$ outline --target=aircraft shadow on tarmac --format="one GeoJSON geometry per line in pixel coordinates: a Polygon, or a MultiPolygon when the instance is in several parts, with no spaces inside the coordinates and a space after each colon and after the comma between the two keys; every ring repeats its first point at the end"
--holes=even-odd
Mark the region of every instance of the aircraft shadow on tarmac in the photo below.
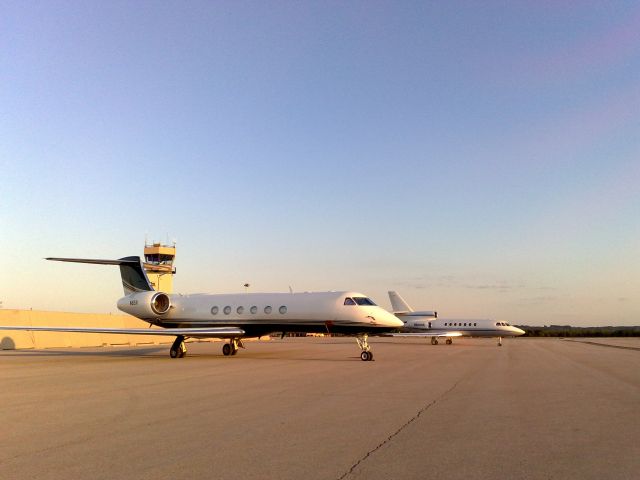
{"type": "Polygon", "coordinates": [[[34,349],[8,350],[0,352],[0,356],[32,356],[81,357],[99,357],[103,356],[110,357],[147,357],[166,356],[166,347],[159,347],[151,349],[147,348],[143,349],[139,349],[133,348],[98,351],[94,349],[83,351],[56,349],[34,349]]]}
{"type": "MultiPolygon", "coordinates": [[[[240,355],[231,359],[215,352],[207,353],[188,353],[185,359],[168,359],[166,346],[154,347],[139,347],[119,348],[100,350],[100,347],[93,347],[85,351],[69,350],[63,348],[57,349],[23,349],[17,350],[13,349],[0,351],[0,356],[15,357],[109,357],[123,357],[170,360],[174,362],[183,362],[189,359],[207,359],[240,362],[250,360],[254,361],[285,360],[324,362],[350,362],[356,360],[361,361],[360,356],[351,356],[339,358],[331,357],[312,357],[296,356],[296,352],[288,351],[286,358],[270,352],[248,352],[244,355],[240,355]]],[[[302,355],[306,352],[299,352],[302,355]]]]}

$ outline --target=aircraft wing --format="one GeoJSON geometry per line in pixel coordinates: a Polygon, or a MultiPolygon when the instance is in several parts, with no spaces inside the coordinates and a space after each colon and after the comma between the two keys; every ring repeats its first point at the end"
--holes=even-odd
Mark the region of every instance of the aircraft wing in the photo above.
{"type": "Polygon", "coordinates": [[[449,331],[451,332],[417,332],[397,333],[393,333],[381,334],[381,336],[404,337],[459,337],[463,335],[461,332],[449,331]]]}
{"type": "Polygon", "coordinates": [[[182,335],[186,337],[203,338],[232,338],[245,335],[245,331],[236,327],[219,327],[197,328],[166,328],[162,329],[156,328],[135,328],[129,329],[107,328],[56,327],[52,327],[44,326],[40,327],[26,326],[0,326],[0,330],[50,331],[57,332],[84,333],[122,334],[135,335],[177,336],[182,335]]]}

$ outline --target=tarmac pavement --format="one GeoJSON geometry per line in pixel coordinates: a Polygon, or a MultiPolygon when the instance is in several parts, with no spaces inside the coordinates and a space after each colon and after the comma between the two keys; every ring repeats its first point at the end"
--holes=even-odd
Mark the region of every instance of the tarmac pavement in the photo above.
{"type": "Polygon", "coordinates": [[[0,351],[0,478],[188,479],[482,479],[511,478],[534,479],[633,479],[640,470],[640,339],[626,340],[624,349],[557,339],[505,339],[499,348],[494,339],[455,339],[453,345],[431,346],[426,340],[370,338],[375,360],[363,363],[353,338],[291,338],[251,343],[235,357],[222,357],[220,343],[190,343],[186,359],[169,359],[168,346],[0,351]]]}

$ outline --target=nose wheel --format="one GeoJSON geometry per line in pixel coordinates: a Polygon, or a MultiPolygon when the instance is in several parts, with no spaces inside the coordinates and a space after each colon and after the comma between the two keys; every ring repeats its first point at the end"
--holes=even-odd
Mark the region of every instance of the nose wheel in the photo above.
{"type": "Polygon", "coordinates": [[[373,361],[373,354],[370,347],[368,343],[368,335],[364,334],[365,335],[360,335],[355,338],[357,342],[362,351],[360,357],[362,361],[373,361]]]}
{"type": "Polygon", "coordinates": [[[362,361],[371,361],[373,358],[373,353],[370,351],[362,351],[360,356],[362,361]]]}
{"type": "Polygon", "coordinates": [[[180,335],[176,337],[176,339],[170,349],[170,358],[183,358],[186,354],[187,350],[184,341],[184,336],[180,335]]]}

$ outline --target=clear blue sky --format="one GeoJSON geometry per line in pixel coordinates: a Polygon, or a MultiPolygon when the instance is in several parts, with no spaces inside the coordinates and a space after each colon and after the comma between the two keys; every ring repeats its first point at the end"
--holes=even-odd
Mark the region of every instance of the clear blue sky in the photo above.
{"type": "Polygon", "coordinates": [[[241,291],[245,281],[260,291],[355,289],[388,306],[387,289],[397,289],[414,307],[438,309],[442,316],[494,317],[515,323],[592,325],[640,324],[640,7],[633,1],[271,2],[26,2],[0,1],[0,245],[4,254],[0,293],[4,308],[113,312],[121,291],[117,268],[45,263],[43,256],[118,257],[141,253],[145,239],[178,239],[176,290],[186,293],[241,291]]]}

